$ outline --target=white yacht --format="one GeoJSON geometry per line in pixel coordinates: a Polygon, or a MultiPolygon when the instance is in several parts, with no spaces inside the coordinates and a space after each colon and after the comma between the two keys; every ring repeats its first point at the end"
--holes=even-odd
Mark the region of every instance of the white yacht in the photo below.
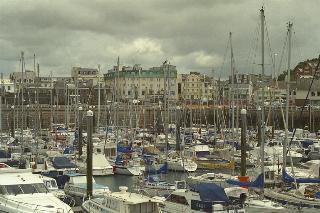
{"type": "MultiPolygon", "coordinates": [[[[114,174],[112,165],[109,162],[103,154],[99,153],[93,153],[92,158],[92,172],[93,176],[103,176],[112,175],[114,174]]],[[[85,158],[83,158],[82,161],[77,161],[77,165],[78,165],[80,169],[78,170],[82,173],[86,173],[87,167],[85,158]]]]}
{"type": "Polygon", "coordinates": [[[48,190],[44,184],[42,178],[38,175],[31,173],[31,170],[27,170],[7,168],[2,168],[0,171],[0,212],[31,213],[37,213],[50,212],[54,213],[61,212],[68,213],[73,212],[71,208],[56,197],[51,193],[48,190]]]}
{"type": "Polygon", "coordinates": [[[83,210],[88,213],[100,213],[104,212],[121,213],[160,213],[159,204],[160,201],[151,198],[137,193],[127,192],[128,187],[123,186],[119,187],[120,192],[105,193],[103,197],[95,198],[85,201],[82,205],[83,210]]]}

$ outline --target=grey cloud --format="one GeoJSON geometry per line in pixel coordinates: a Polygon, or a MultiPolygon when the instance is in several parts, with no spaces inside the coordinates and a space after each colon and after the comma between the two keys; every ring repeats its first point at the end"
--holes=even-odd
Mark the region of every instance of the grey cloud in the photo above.
{"type": "MultiPolygon", "coordinates": [[[[251,61],[247,62],[257,35],[255,29],[259,22],[259,10],[264,3],[266,9],[266,16],[272,51],[280,54],[286,32],[286,21],[293,20],[295,25],[294,48],[292,65],[306,58],[311,58],[317,55],[319,40],[318,35],[317,12],[320,2],[313,0],[307,2],[295,0],[273,0],[267,1],[245,0],[235,1],[217,0],[219,1],[171,0],[154,1],[148,0],[94,0],[90,1],[82,0],[35,0],[31,1],[5,0],[0,2],[0,23],[2,27],[0,33],[0,63],[2,72],[10,72],[17,69],[20,50],[24,50],[30,59],[35,52],[44,73],[48,73],[52,70],[58,75],[64,75],[69,73],[72,66],[95,66],[99,63],[106,70],[114,64],[119,54],[123,64],[138,63],[145,67],[158,65],[165,59],[171,60],[181,72],[196,71],[207,72],[213,68],[224,77],[228,72],[228,66],[222,67],[223,61],[227,64],[229,59],[223,57],[227,44],[229,31],[233,31],[233,43],[237,68],[241,72],[247,72],[251,70],[259,73],[259,67],[251,61]]],[[[259,50],[256,50],[255,62],[259,62],[259,50]]],[[[266,72],[271,72],[271,68],[268,64],[266,72]]],[[[271,63],[268,57],[265,62],[271,63]]]]}

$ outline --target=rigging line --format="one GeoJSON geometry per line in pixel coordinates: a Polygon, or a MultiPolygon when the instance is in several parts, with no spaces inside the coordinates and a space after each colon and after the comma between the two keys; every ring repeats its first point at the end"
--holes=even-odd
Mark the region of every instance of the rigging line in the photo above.
{"type": "MultiPolygon", "coordinates": [[[[299,119],[297,119],[301,121],[302,119],[303,112],[309,97],[310,92],[314,81],[316,79],[320,63],[320,54],[318,57],[318,62],[316,68],[315,68],[313,76],[310,84],[309,87],[306,97],[304,101],[303,107],[301,109],[299,115],[299,119]]],[[[288,154],[290,146],[291,145],[296,132],[296,129],[298,128],[294,128],[294,130],[292,134],[287,152],[288,154]]]]}
{"type": "Polygon", "coordinates": [[[226,59],[229,47],[229,43],[230,45],[229,40],[229,38],[227,44],[223,57],[223,62],[221,66],[219,71],[220,71],[219,73],[220,77],[222,72],[223,74],[223,69],[226,63],[226,59]]]}
{"type": "MultiPolygon", "coordinates": [[[[298,41],[296,34],[295,30],[294,32],[293,30],[293,42],[292,43],[296,44],[295,47],[299,50],[297,51],[299,55],[300,60],[302,57],[303,59],[302,54],[301,46],[297,45],[298,44],[297,39],[298,41]]],[[[294,52],[296,52],[295,50],[294,52]]],[[[293,29],[294,31],[294,28],[293,29]]]]}
{"type": "MultiPolygon", "coordinates": [[[[271,61],[271,66],[272,64],[273,69],[275,69],[275,61],[273,56],[272,51],[271,45],[270,38],[267,26],[267,23],[265,19],[265,28],[266,32],[267,42],[269,48],[271,61]]],[[[273,70],[274,72],[276,71],[274,70],[273,70]]]]}
{"type": "Polygon", "coordinates": [[[253,47],[254,49],[252,53],[252,56],[251,61],[252,59],[251,73],[255,73],[254,69],[255,69],[256,66],[252,66],[257,63],[255,61],[257,57],[257,55],[259,42],[260,34],[260,22],[259,20],[257,25],[256,32],[256,36],[255,41],[253,47]]]}
{"type": "Polygon", "coordinates": [[[280,60],[278,66],[276,70],[278,70],[279,73],[282,65],[282,63],[284,56],[285,50],[287,46],[288,40],[288,33],[286,37],[285,36],[285,41],[281,51],[281,55],[280,60]]]}
{"type": "Polygon", "coordinates": [[[249,55],[248,61],[247,63],[248,65],[247,64],[248,68],[250,63],[251,72],[249,73],[254,73],[254,66],[257,53],[258,46],[260,35],[260,21],[257,21],[256,27],[254,33],[255,31],[255,36],[252,43],[252,49],[249,55]]]}
{"type": "Polygon", "coordinates": [[[249,63],[251,60],[251,56],[253,55],[255,46],[256,44],[259,32],[259,23],[260,25],[259,21],[257,21],[256,26],[253,31],[252,36],[252,38],[250,38],[254,41],[250,42],[250,48],[249,53],[246,59],[245,63],[246,67],[249,67],[249,63]]]}

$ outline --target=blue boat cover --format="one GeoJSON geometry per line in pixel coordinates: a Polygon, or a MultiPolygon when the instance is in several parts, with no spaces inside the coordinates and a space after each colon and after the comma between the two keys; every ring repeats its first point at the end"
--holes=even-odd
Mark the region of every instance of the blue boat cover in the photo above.
{"type": "Polygon", "coordinates": [[[320,183],[320,178],[295,178],[291,176],[284,170],[282,172],[282,177],[284,181],[284,182],[291,183],[296,181],[298,183],[320,183]]]}
{"type": "Polygon", "coordinates": [[[74,151],[73,147],[66,147],[63,152],[63,154],[72,154],[74,151]]]}
{"type": "Polygon", "coordinates": [[[129,153],[133,152],[132,148],[132,144],[129,145],[131,146],[125,147],[121,147],[118,143],[117,145],[117,152],[128,153],[129,153]]]}
{"type": "Polygon", "coordinates": [[[53,164],[54,168],[58,169],[67,168],[77,168],[77,167],[74,163],[70,162],[70,160],[68,158],[64,157],[55,157],[53,160],[53,164]]]}
{"type": "Polygon", "coordinates": [[[263,176],[261,173],[256,179],[256,180],[249,182],[251,181],[247,182],[242,182],[238,180],[236,180],[230,179],[226,180],[226,183],[233,185],[237,185],[241,187],[246,187],[263,188],[264,186],[264,181],[263,176]]]}
{"type": "Polygon", "coordinates": [[[167,174],[168,172],[168,164],[166,161],[158,170],[154,170],[146,169],[145,173],[146,171],[146,173],[161,174],[167,174]]]}
{"type": "Polygon", "coordinates": [[[315,142],[309,139],[305,139],[307,140],[302,141],[302,145],[304,148],[308,148],[308,146],[315,144],[313,143],[315,142]]]}
{"type": "Polygon", "coordinates": [[[191,185],[191,189],[192,189],[197,192],[199,192],[201,201],[208,202],[229,202],[229,199],[226,194],[223,188],[213,183],[201,183],[197,184],[191,185]]]}

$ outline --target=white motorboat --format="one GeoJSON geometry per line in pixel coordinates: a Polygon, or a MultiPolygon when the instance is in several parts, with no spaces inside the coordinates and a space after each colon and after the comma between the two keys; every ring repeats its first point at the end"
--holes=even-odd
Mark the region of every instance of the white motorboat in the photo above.
{"type": "Polygon", "coordinates": [[[55,196],[61,200],[63,200],[64,199],[66,195],[64,191],[58,188],[58,186],[56,180],[53,178],[45,176],[40,176],[40,177],[43,181],[43,182],[49,191],[50,192],[55,195],[55,196]]]}
{"type": "Polygon", "coordinates": [[[0,212],[30,213],[57,212],[64,212],[66,213],[73,212],[71,208],[56,197],[54,194],[50,193],[44,184],[42,178],[38,175],[31,173],[31,170],[21,170],[9,168],[2,168],[0,171],[0,212]]]}
{"type": "Polygon", "coordinates": [[[121,186],[123,187],[119,187],[120,192],[105,193],[103,197],[95,198],[85,201],[82,205],[83,210],[88,213],[100,213],[104,212],[121,213],[135,213],[139,212],[150,213],[160,213],[159,206],[159,201],[143,195],[131,192],[127,192],[127,187],[121,186]]]}

